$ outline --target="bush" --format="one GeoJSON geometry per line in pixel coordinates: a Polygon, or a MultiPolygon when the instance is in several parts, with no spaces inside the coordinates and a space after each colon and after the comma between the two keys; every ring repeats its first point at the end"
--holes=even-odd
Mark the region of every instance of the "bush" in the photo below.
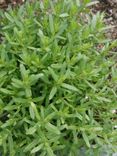
{"type": "Polygon", "coordinates": [[[11,9],[11,8],[6,12],[1,12],[2,36],[2,42],[0,45],[0,149],[3,155],[18,156],[34,155],[45,156],[43,155],[51,156],[55,155],[68,156],[76,156],[82,147],[98,151],[103,144],[108,145],[116,145],[117,135],[117,131],[113,129],[116,119],[111,111],[117,107],[117,97],[116,92],[117,76],[114,55],[109,54],[110,49],[116,45],[116,41],[110,44],[108,40],[105,39],[104,32],[105,27],[103,23],[103,15],[99,13],[95,15],[88,14],[88,9],[85,2],[81,4],[72,0],[54,1],[47,0],[33,3],[31,4],[28,2],[19,8],[11,9]]]}

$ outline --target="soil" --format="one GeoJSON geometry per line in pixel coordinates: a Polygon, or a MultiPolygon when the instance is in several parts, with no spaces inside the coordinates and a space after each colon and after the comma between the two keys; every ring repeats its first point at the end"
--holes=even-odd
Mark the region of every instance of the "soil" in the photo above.
{"type": "Polygon", "coordinates": [[[23,3],[25,1],[23,0],[0,0],[0,8],[5,9],[9,6],[7,5],[10,5],[15,6],[23,3]]]}

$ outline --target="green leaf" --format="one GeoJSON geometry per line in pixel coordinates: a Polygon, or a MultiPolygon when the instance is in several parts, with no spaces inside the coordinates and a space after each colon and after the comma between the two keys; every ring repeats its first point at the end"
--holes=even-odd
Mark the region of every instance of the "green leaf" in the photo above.
{"type": "Polygon", "coordinates": [[[13,92],[5,88],[0,88],[0,92],[1,92],[5,94],[12,95],[13,93],[13,92]]]}
{"type": "Polygon", "coordinates": [[[26,87],[25,89],[26,97],[28,98],[32,96],[32,92],[30,87],[26,87]]]}
{"type": "Polygon", "coordinates": [[[26,132],[27,135],[32,135],[36,132],[37,128],[36,126],[29,128],[26,132]]]}
{"type": "Polygon", "coordinates": [[[48,156],[55,156],[55,154],[54,154],[52,149],[50,149],[52,148],[48,146],[47,149],[48,156]]]}
{"type": "Polygon", "coordinates": [[[20,64],[20,70],[23,80],[27,74],[27,72],[24,65],[22,64],[20,64]]]}
{"type": "Polygon", "coordinates": [[[29,110],[30,114],[30,115],[33,120],[35,119],[35,114],[34,110],[30,104],[29,110]]]}
{"type": "Polygon", "coordinates": [[[52,68],[48,67],[48,69],[50,73],[51,74],[53,79],[56,81],[58,80],[58,77],[54,70],[52,68]]]}
{"type": "Polygon", "coordinates": [[[85,132],[82,132],[82,135],[84,140],[86,144],[89,148],[91,147],[89,141],[89,140],[85,132]]]}
{"type": "Polygon", "coordinates": [[[38,35],[40,38],[44,38],[44,35],[42,30],[40,29],[39,28],[38,35]]]}
{"type": "Polygon", "coordinates": [[[58,128],[50,123],[47,123],[45,126],[46,129],[51,132],[55,134],[60,135],[60,132],[58,128]]]}
{"type": "Polygon", "coordinates": [[[12,119],[9,119],[9,120],[2,124],[1,127],[1,128],[5,129],[3,128],[6,128],[10,126],[14,126],[12,125],[16,122],[12,119]]]}
{"type": "Polygon", "coordinates": [[[41,150],[43,148],[44,144],[43,143],[39,145],[31,150],[31,152],[32,154],[37,152],[41,150]]]}
{"type": "Polygon", "coordinates": [[[42,73],[35,75],[34,74],[30,75],[30,81],[31,85],[34,85],[36,83],[38,83],[36,82],[40,79],[38,78],[41,78],[45,75],[42,73]]]}
{"type": "Polygon", "coordinates": [[[9,104],[5,106],[4,109],[5,110],[9,111],[16,110],[21,107],[20,106],[19,104],[19,106],[10,104],[9,104]]]}
{"type": "Polygon", "coordinates": [[[53,15],[51,14],[49,14],[49,20],[50,30],[53,35],[54,33],[54,26],[53,15]]]}
{"type": "Polygon", "coordinates": [[[6,12],[4,13],[7,19],[12,23],[14,22],[13,17],[12,17],[6,12]]]}
{"type": "Polygon", "coordinates": [[[106,97],[97,96],[96,97],[99,101],[104,102],[111,103],[112,102],[111,99],[105,98],[106,97]]]}
{"type": "Polygon", "coordinates": [[[40,9],[43,10],[44,8],[44,6],[43,1],[40,1],[40,9]]]}
{"type": "Polygon", "coordinates": [[[12,85],[16,88],[22,88],[23,86],[23,85],[22,81],[14,78],[12,80],[12,85]]]}
{"type": "Polygon", "coordinates": [[[62,83],[61,87],[62,85],[62,87],[72,91],[79,92],[80,92],[76,87],[65,83],[62,83]]]}
{"type": "Polygon", "coordinates": [[[90,87],[95,91],[97,90],[94,85],[89,82],[86,80],[85,79],[86,84],[90,87]]]}
{"type": "Polygon", "coordinates": [[[30,143],[24,148],[24,152],[25,152],[29,151],[37,145],[39,141],[37,140],[39,139],[36,139],[30,143]]]}
{"type": "Polygon", "coordinates": [[[12,135],[9,135],[8,140],[9,143],[9,147],[10,155],[14,156],[14,147],[12,135]]]}
{"type": "Polygon", "coordinates": [[[67,13],[63,13],[58,16],[62,18],[69,17],[69,14],[67,13]]]}
{"type": "Polygon", "coordinates": [[[35,115],[38,121],[39,119],[40,121],[40,116],[36,106],[33,102],[31,102],[31,106],[35,113],[35,115]]]}
{"type": "Polygon", "coordinates": [[[76,4],[79,8],[80,6],[80,0],[76,0],[76,4]]]}
{"type": "Polygon", "coordinates": [[[51,100],[55,95],[57,91],[57,88],[58,87],[54,86],[51,91],[49,96],[49,100],[51,100]]]}
{"type": "Polygon", "coordinates": [[[76,113],[76,115],[82,122],[83,118],[82,115],[78,113],[76,113]]]}

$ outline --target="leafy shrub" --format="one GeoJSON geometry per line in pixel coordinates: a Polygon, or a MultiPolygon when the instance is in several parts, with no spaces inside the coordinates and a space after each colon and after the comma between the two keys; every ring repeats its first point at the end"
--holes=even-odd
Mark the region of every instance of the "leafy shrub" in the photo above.
{"type": "Polygon", "coordinates": [[[101,14],[93,15],[87,14],[88,9],[85,6],[87,1],[81,4],[72,0],[52,1],[46,0],[48,1],[41,1],[30,4],[28,2],[19,8],[13,9],[9,8],[8,12],[1,12],[2,36],[2,42],[0,45],[0,149],[3,155],[18,156],[33,155],[48,156],[59,155],[64,156],[68,155],[75,156],[77,155],[81,147],[98,150],[103,144],[116,145],[117,135],[117,131],[113,129],[116,120],[111,111],[117,107],[117,97],[116,92],[117,76],[114,55],[109,54],[110,49],[117,43],[115,42],[110,45],[109,41],[105,40],[104,33],[103,15],[101,14]]]}

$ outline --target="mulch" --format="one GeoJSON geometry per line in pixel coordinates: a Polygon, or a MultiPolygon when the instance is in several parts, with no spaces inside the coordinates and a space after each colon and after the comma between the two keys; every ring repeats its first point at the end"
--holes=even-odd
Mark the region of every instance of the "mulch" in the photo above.
{"type": "Polygon", "coordinates": [[[0,7],[1,9],[5,9],[9,6],[7,5],[17,6],[15,5],[20,5],[25,1],[21,0],[0,0],[0,7]]]}

